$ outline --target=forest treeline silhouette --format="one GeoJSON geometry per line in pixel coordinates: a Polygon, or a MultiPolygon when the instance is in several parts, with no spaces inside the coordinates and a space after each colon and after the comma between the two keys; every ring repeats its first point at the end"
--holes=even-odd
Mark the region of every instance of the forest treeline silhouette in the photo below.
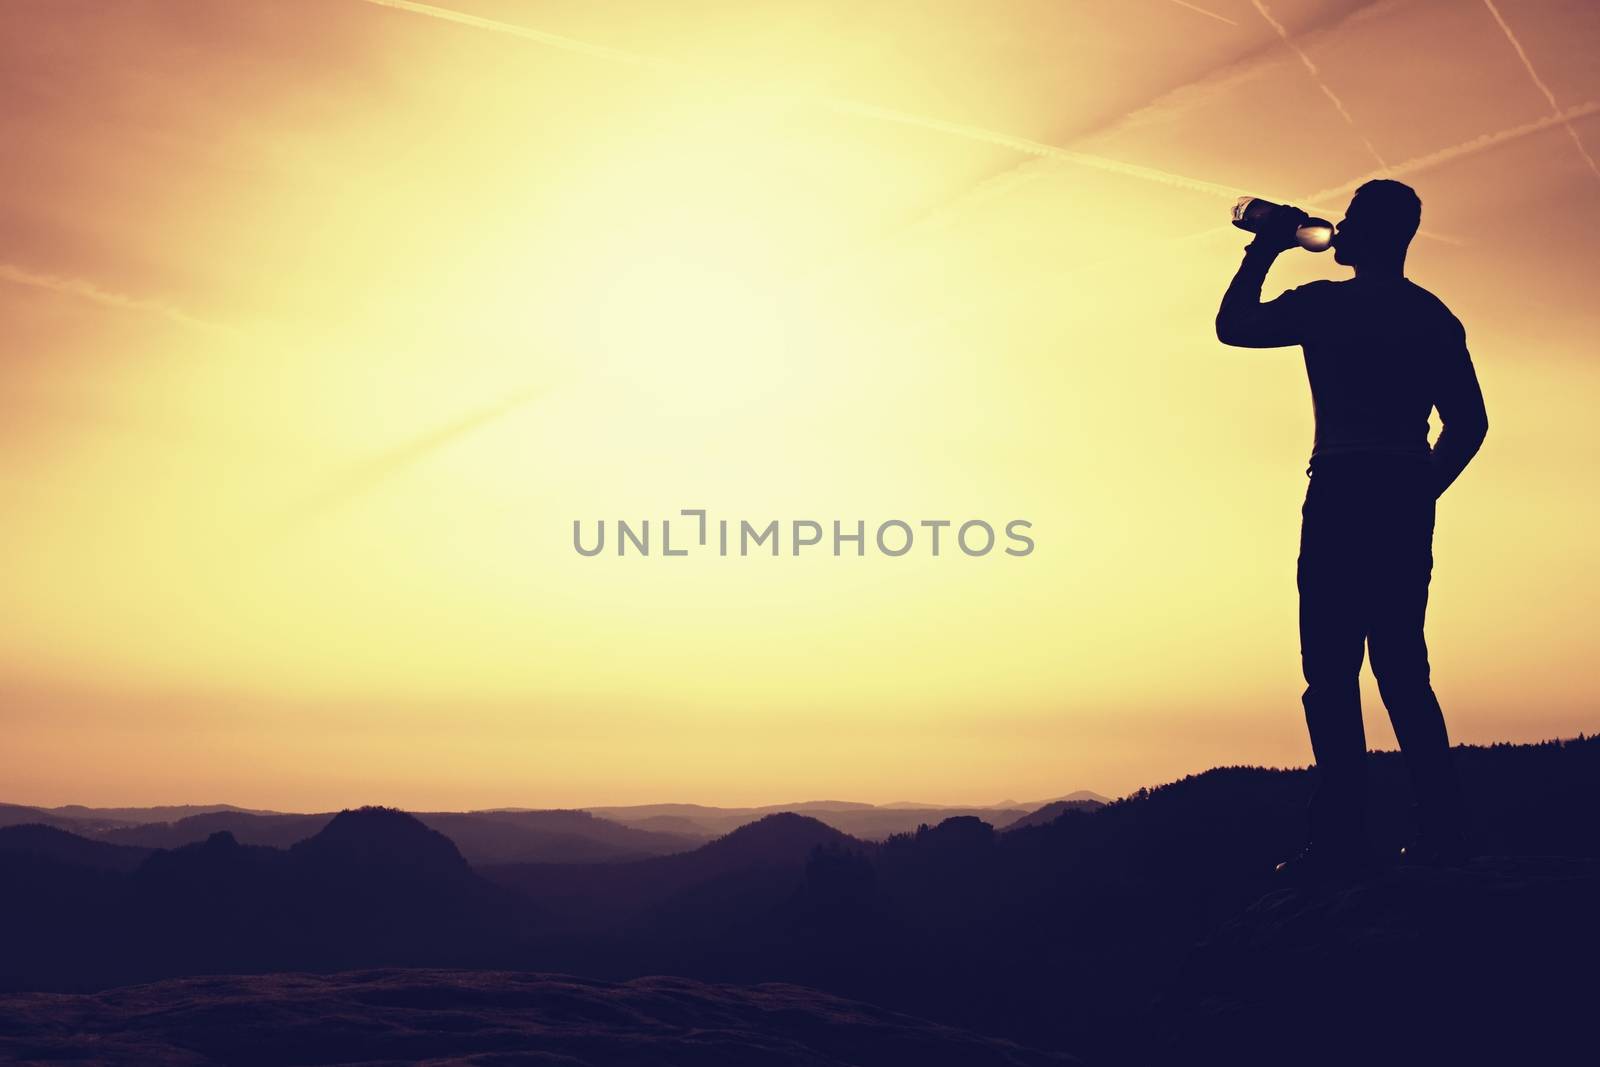
{"type": "MultiPolygon", "coordinates": [[[[336,970],[377,966],[502,968],[620,978],[659,973],[726,982],[788,981],[1105,1063],[1162,1062],[1163,1049],[1182,1047],[1199,1063],[1247,1030],[1285,1040],[1342,1012],[1360,1012],[1393,1052],[1413,1046],[1477,1053],[1540,1019],[1539,1042],[1576,1040],[1577,1020],[1550,1011],[1593,990],[1587,962],[1600,944],[1600,740],[1456,750],[1482,858],[1462,868],[1397,868],[1357,884],[1319,890],[1275,886],[1271,864],[1298,837],[1311,782],[1308,772],[1222,767],[1099,807],[1068,809],[1051,822],[1004,831],[966,815],[873,844],[796,813],[772,814],[693,850],[626,862],[469,864],[448,836],[390,808],[347,810],[289,848],[243,845],[225,830],[198,844],[155,850],[88,839],[50,826],[0,828],[0,982],[8,989],[89,989],[188,974],[336,970]],[[1493,1009],[1468,1036],[1448,1023],[1474,1005],[1493,1009]],[[1321,1002],[1300,995],[1309,985],[1323,990],[1321,1002]]],[[[1397,754],[1371,755],[1374,835],[1396,848],[1413,832],[1406,774],[1397,754]]],[[[1231,1062],[1258,1062],[1255,1051],[1233,1049],[1231,1062]]]]}

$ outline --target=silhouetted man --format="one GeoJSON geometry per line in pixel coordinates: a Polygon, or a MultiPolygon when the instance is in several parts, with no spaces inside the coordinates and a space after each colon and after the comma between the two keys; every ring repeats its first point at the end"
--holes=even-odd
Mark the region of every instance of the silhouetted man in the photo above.
{"type": "Polygon", "coordinates": [[[1382,179],[1359,187],[1333,239],[1335,260],[1356,270],[1353,280],[1312,282],[1262,303],[1260,291],[1275,256],[1295,244],[1295,230],[1307,216],[1293,208],[1278,208],[1248,247],[1216,317],[1217,337],[1225,344],[1247,347],[1303,346],[1317,426],[1302,521],[1298,576],[1305,712],[1319,777],[1310,812],[1310,845],[1279,868],[1280,874],[1313,877],[1364,868],[1371,860],[1366,832],[1366,752],[1358,683],[1365,647],[1410,774],[1419,813],[1419,838],[1404,853],[1410,861],[1447,862],[1466,858],[1459,793],[1442,712],[1432,689],[1424,635],[1436,498],[1456,479],[1480,447],[1488,429],[1485,408],[1461,324],[1438,298],[1404,277],[1405,254],[1420,222],[1421,202],[1409,186],[1382,179]],[[1437,407],[1443,428],[1430,450],[1427,421],[1437,407]]]}

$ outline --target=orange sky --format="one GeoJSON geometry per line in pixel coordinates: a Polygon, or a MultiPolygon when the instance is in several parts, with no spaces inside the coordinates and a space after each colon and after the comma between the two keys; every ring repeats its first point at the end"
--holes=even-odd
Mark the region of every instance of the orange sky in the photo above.
{"type": "MultiPolygon", "coordinates": [[[[1593,233],[1600,229],[1600,8],[1583,2],[1110,2],[673,4],[464,0],[449,9],[362,1],[26,3],[0,5],[0,87],[7,165],[0,169],[0,589],[0,800],[37,803],[233,803],[299,809],[379,801],[419,808],[683,801],[760,804],[812,797],[967,802],[1137,788],[1220,763],[1304,764],[1293,562],[1312,416],[1298,352],[1223,349],[1210,321],[1245,238],[1222,224],[1237,193],[1277,196],[1337,216],[1356,183],[1385,172],[1415,184],[1426,208],[1410,271],[1465,323],[1494,426],[1483,454],[1441,504],[1430,629],[1436,683],[1457,740],[1534,739],[1596,729],[1593,407],[1599,384],[1593,233]],[[665,517],[695,506],[732,520],[1030,519],[1032,556],[584,559],[571,550],[571,522],[665,517]]],[[[1294,252],[1275,267],[1268,292],[1344,272],[1328,258],[1294,252]]],[[[1368,683],[1369,738],[1393,739],[1368,683]]]]}

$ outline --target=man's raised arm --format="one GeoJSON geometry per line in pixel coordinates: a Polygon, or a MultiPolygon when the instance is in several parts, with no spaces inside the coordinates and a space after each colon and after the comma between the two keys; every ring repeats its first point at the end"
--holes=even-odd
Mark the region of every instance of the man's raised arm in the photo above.
{"type": "Polygon", "coordinates": [[[1267,274],[1279,253],[1295,245],[1295,233],[1306,214],[1296,209],[1279,206],[1246,249],[1242,262],[1223,297],[1216,319],[1216,333],[1220,342],[1233,346],[1259,348],[1279,347],[1301,343],[1301,318],[1297,296],[1291,291],[1270,302],[1262,303],[1259,296],[1267,274]]]}

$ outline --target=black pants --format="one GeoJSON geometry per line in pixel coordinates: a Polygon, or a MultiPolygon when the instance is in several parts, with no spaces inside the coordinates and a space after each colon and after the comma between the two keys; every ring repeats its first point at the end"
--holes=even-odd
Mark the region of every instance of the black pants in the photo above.
{"type": "Polygon", "coordinates": [[[1353,455],[1321,457],[1313,462],[1303,515],[1298,574],[1302,666],[1307,686],[1302,698],[1319,777],[1310,812],[1312,841],[1337,849],[1365,842],[1366,750],[1358,682],[1365,649],[1370,649],[1372,668],[1410,774],[1424,833],[1446,835],[1460,832],[1459,793],[1442,712],[1431,686],[1424,623],[1431,572],[1435,504],[1427,461],[1390,456],[1353,455]]]}

